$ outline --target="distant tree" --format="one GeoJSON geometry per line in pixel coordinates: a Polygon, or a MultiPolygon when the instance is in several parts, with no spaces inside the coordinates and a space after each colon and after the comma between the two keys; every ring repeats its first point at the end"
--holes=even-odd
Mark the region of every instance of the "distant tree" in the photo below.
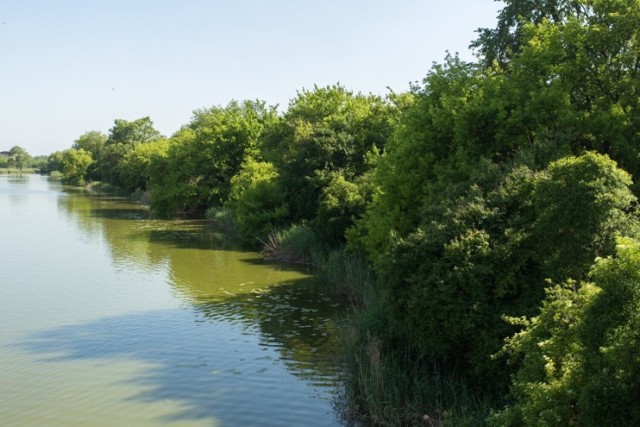
{"type": "Polygon", "coordinates": [[[40,169],[40,173],[49,174],[56,171],[59,172],[61,171],[62,159],[62,151],[57,151],[52,153],[48,156],[46,160],[46,164],[40,169]]]}
{"type": "Polygon", "coordinates": [[[114,125],[109,131],[109,135],[106,143],[109,144],[119,143],[126,144],[132,144],[148,142],[160,139],[163,135],[153,127],[153,121],[148,117],[144,117],[133,121],[129,121],[121,119],[117,119],[114,121],[114,125]]]}
{"type": "Polygon", "coordinates": [[[28,152],[23,148],[19,146],[13,146],[9,152],[9,157],[12,164],[21,172],[23,168],[29,160],[30,156],[28,152]]]}
{"type": "Polygon", "coordinates": [[[161,139],[150,142],[142,143],[137,145],[131,150],[127,152],[121,161],[118,166],[118,174],[121,187],[128,191],[147,190],[150,184],[151,176],[151,168],[153,164],[159,161],[163,161],[166,156],[170,144],[167,139],[161,139]]]}
{"type": "MultiPolygon", "coordinates": [[[[133,151],[137,145],[162,139],[160,132],[153,128],[153,123],[149,117],[144,117],[133,121],[129,121],[121,119],[115,119],[113,127],[109,130],[109,134],[98,156],[94,159],[96,163],[91,172],[93,178],[105,181],[120,186],[125,186],[120,171],[121,164],[131,151],[133,151]]],[[[94,141],[100,138],[100,135],[91,135],[85,134],[87,140],[94,141]]]]}
{"type": "Polygon", "coordinates": [[[93,180],[101,180],[102,178],[98,169],[99,165],[98,161],[105,151],[105,144],[108,139],[108,136],[98,131],[90,131],[83,134],[73,142],[75,143],[71,147],[77,150],[81,149],[89,153],[93,160],[93,161],[86,173],[86,179],[93,180]]]}
{"type": "Polygon", "coordinates": [[[89,131],[80,136],[73,144],[72,148],[77,149],[82,149],[89,153],[95,159],[97,158],[103,147],[109,137],[106,135],[98,131],[89,131]]]}

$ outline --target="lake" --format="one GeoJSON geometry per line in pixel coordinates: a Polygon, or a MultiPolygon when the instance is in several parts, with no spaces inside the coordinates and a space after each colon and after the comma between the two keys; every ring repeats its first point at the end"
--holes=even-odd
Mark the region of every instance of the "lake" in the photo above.
{"type": "Polygon", "coordinates": [[[335,328],[342,309],[325,295],[304,269],[267,264],[258,253],[241,250],[229,243],[204,221],[172,221],[152,219],[145,207],[114,197],[65,188],[57,182],[38,175],[0,175],[0,416],[2,426],[327,426],[340,424],[332,405],[338,382],[335,328]]]}

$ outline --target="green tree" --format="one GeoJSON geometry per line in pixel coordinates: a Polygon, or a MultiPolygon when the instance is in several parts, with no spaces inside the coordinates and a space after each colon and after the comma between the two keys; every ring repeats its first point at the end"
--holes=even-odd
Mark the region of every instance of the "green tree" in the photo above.
{"type": "Polygon", "coordinates": [[[106,144],[126,144],[135,145],[139,143],[151,142],[162,138],[162,134],[153,127],[153,121],[148,117],[144,117],[133,121],[129,121],[121,119],[114,120],[114,126],[109,131],[109,135],[106,144]]]}
{"type": "Polygon", "coordinates": [[[152,208],[162,215],[169,216],[179,213],[201,215],[209,208],[222,206],[227,200],[231,189],[231,180],[240,170],[245,159],[258,153],[263,132],[275,123],[277,116],[274,108],[260,101],[232,102],[225,107],[216,107],[195,111],[192,120],[172,137],[167,156],[163,165],[154,169],[160,174],[152,174],[152,208]]]}
{"type": "Polygon", "coordinates": [[[89,153],[94,161],[87,171],[87,176],[84,178],[91,180],[100,180],[101,177],[97,168],[99,164],[98,160],[102,157],[106,141],[108,140],[108,136],[98,131],[90,131],[83,134],[74,141],[72,148],[77,150],[81,149],[89,153]]]}
{"type": "Polygon", "coordinates": [[[72,148],[62,152],[60,163],[63,182],[73,185],[82,185],[85,181],[85,176],[90,165],[92,164],[93,160],[89,152],[82,149],[76,149],[72,148]]]}
{"type": "MultiPolygon", "coordinates": [[[[126,186],[121,173],[121,164],[129,153],[134,150],[137,145],[158,140],[162,138],[161,134],[153,128],[153,123],[149,117],[145,117],[132,121],[118,119],[114,120],[114,125],[109,131],[108,137],[103,146],[99,151],[95,167],[91,172],[96,178],[119,186],[126,186]]],[[[100,135],[91,134],[92,139],[101,139],[100,135]]]]}
{"type": "Polygon", "coordinates": [[[630,175],[617,167],[616,163],[606,156],[588,151],[583,156],[565,158],[551,164],[545,173],[540,175],[536,181],[533,195],[536,217],[532,232],[537,242],[538,255],[546,276],[558,281],[570,278],[582,279],[596,257],[612,254],[615,246],[615,231],[623,232],[629,235],[638,235],[637,222],[633,208],[637,198],[628,190],[632,182],[630,175]]]}
{"type": "Polygon", "coordinates": [[[20,171],[22,171],[23,167],[28,163],[31,157],[27,151],[23,148],[19,146],[15,146],[10,149],[9,154],[9,158],[11,163],[20,171]]]}
{"type": "Polygon", "coordinates": [[[354,94],[340,85],[324,87],[316,87],[312,90],[303,90],[291,101],[288,109],[279,125],[270,136],[275,142],[270,148],[281,155],[272,160],[278,169],[283,186],[286,190],[293,221],[312,220],[317,215],[323,190],[332,180],[335,173],[339,173],[347,180],[351,182],[371,168],[367,161],[367,155],[373,150],[382,151],[389,137],[395,118],[396,107],[387,99],[371,95],[354,94]]]}
{"type": "MultiPolygon", "coordinates": [[[[508,22],[517,22],[518,48],[504,65],[484,69],[487,74],[500,77],[503,82],[501,91],[492,96],[498,103],[501,119],[496,126],[500,133],[516,136],[515,141],[522,140],[517,135],[527,136],[529,145],[553,147],[556,152],[567,151],[577,156],[586,150],[594,150],[608,155],[635,176],[640,172],[640,162],[636,143],[640,121],[636,112],[640,107],[640,68],[638,64],[640,29],[640,3],[636,0],[573,0],[569,1],[510,1],[501,14],[509,15],[508,22]],[[522,8],[527,10],[515,13],[522,8]]],[[[481,37],[477,43],[484,43],[481,37]]]]}
{"type": "Polygon", "coordinates": [[[364,212],[367,204],[371,202],[375,189],[371,181],[371,173],[364,174],[349,182],[342,173],[337,171],[330,174],[330,179],[327,185],[322,189],[318,205],[317,214],[311,222],[321,241],[336,247],[344,244],[346,240],[345,233],[364,212]]]}
{"type": "Polygon", "coordinates": [[[41,172],[44,173],[50,174],[55,171],[60,172],[62,168],[62,151],[57,151],[52,153],[47,157],[46,166],[41,169],[41,172]]]}
{"type": "Polygon", "coordinates": [[[72,148],[77,150],[82,149],[89,153],[94,159],[98,158],[100,153],[109,137],[106,135],[98,131],[90,131],[83,134],[74,141],[72,148]]]}
{"type": "Polygon", "coordinates": [[[273,164],[266,162],[261,162],[248,158],[244,163],[240,172],[231,179],[231,189],[227,206],[233,210],[234,223],[246,241],[255,243],[257,239],[265,239],[270,232],[284,225],[289,216],[288,206],[285,200],[285,193],[278,179],[279,175],[273,164]]]}
{"type": "Polygon", "coordinates": [[[138,190],[147,190],[152,186],[151,179],[154,163],[161,162],[165,160],[170,144],[166,138],[152,141],[135,145],[132,149],[126,152],[118,165],[118,174],[121,187],[128,191],[132,192],[138,190]]]}
{"type": "Polygon", "coordinates": [[[526,42],[524,34],[526,25],[532,24],[537,25],[546,21],[555,24],[562,24],[572,17],[580,17],[587,16],[589,7],[587,1],[563,0],[501,0],[506,5],[499,13],[497,17],[498,22],[495,28],[481,28],[477,30],[479,37],[469,46],[476,49],[486,65],[491,65],[495,61],[502,65],[507,63],[520,52],[526,42]]]}
{"type": "MultiPolygon", "coordinates": [[[[374,262],[383,262],[390,247],[392,234],[404,237],[416,229],[429,206],[435,206],[441,198],[451,199],[463,194],[468,187],[471,174],[484,155],[471,142],[480,139],[482,148],[491,143],[493,138],[491,129],[495,129],[495,122],[489,118],[470,117],[469,110],[478,110],[484,107],[475,98],[482,98],[483,93],[479,89],[486,81],[473,64],[465,63],[458,58],[449,56],[445,64],[434,66],[424,81],[424,87],[413,87],[411,96],[403,109],[394,132],[385,148],[384,155],[377,164],[374,183],[381,190],[358,225],[358,233],[352,233],[351,245],[364,247],[374,262]],[[360,242],[354,241],[355,236],[361,236],[360,242]],[[467,135],[477,135],[470,141],[467,135]],[[465,129],[473,128],[473,132],[465,129]]],[[[498,150],[489,148],[490,153],[498,150]]]]}

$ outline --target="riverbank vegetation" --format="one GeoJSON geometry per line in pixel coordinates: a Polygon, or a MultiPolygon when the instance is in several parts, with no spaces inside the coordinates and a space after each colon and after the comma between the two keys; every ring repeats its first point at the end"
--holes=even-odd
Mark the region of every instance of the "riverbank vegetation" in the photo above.
{"type": "Polygon", "coordinates": [[[49,156],[48,170],[59,170],[70,185],[99,180],[149,197],[151,210],[160,216],[205,216],[233,223],[247,244],[263,248],[266,257],[310,264],[354,307],[344,333],[347,371],[344,414],[379,425],[636,425],[640,423],[640,337],[640,226],[637,201],[640,173],[640,0],[568,0],[535,2],[507,0],[495,28],[479,30],[474,63],[450,54],[407,92],[384,97],[354,93],[340,85],[301,90],[282,113],[260,101],[237,102],[195,111],[192,120],[168,139],[155,131],[149,117],[133,121],[116,120],[108,135],[93,131],[80,136],[70,149],[49,156]]]}

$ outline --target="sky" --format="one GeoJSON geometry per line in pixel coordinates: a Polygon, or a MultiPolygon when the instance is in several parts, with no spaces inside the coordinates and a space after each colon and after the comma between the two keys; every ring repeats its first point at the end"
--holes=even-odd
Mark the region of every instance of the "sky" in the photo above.
{"type": "Polygon", "coordinates": [[[93,129],[107,134],[115,119],[133,120],[149,116],[159,131],[168,137],[189,121],[195,109],[226,105],[230,100],[259,99],[284,111],[299,90],[339,83],[351,91],[383,95],[408,90],[412,82],[422,81],[434,62],[442,62],[447,52],[458,52],[463,59],[475,59],[468,47],[479,27],[494,27],[502,3],[491,0],[110,0],[1,0],[0,5],[0,152],[19,144],[33,155],[43,155],[69,148],[80,135],[93,129]]]}

